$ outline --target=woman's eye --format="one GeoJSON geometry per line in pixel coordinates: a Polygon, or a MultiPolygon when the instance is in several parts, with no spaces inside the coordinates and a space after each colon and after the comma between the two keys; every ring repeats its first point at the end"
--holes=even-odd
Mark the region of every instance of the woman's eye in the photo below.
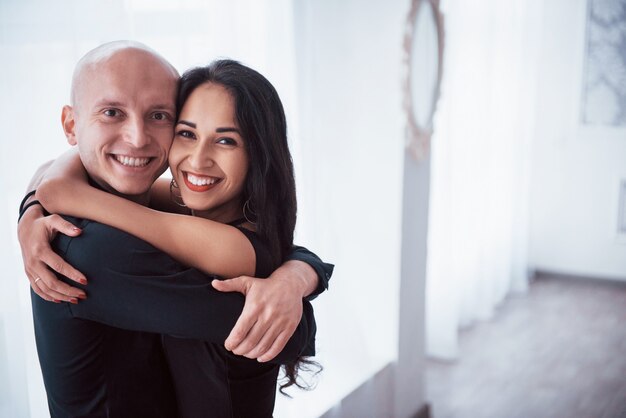
{"type": "Polygon", "coordinates": [[[219,138],[217,142],[220,144],[229,145],[236,145],[237,143],[234,139],[226,137],[222,137],[224,138],[219,138]]]}
{"type": "Polygon", "coordinates": [[[182,138],[194,139],[195,137],[193,133],[187,130],[180,130],[182,131],[177,131],[176,135],[179,136],[184,137],[182,138]]]}

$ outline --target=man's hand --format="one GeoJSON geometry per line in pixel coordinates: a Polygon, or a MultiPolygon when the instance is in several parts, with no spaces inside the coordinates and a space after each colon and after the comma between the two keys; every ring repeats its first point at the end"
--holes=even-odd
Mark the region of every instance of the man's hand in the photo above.
{"type": "Polygon", "coordinates": [[[268,279],[260,279],[247,276],[243,276],[228,280],[215,280],[211,283],[215,289],[225,292],[240,292],[246,297],[243,311],[225,343],[226,348],[235,354],[240,355],[263,362],[270,361],[280,353],[296,329],[301,319],[302,313],[302,299],[314,290],[317,282],[317,276],[315,272],[308,264],[298,261],[289,261],[278,268],[268,279]]]}
{"type": "Polygon", "coordinates": [[[59,280],[51,270],[55,271],[81,284],[87,284],[85,276],[70,265],[51,249],[50,243],[59,232],[69,236],[76,236],[80,234],[81,230],[57,215],[44,216],[43,209],[38,204],[28,209],[18,225],[18,235],[26,274],[34,292],[45,300],[57,302],[64,301],[75,303],[80,299],[86,299],[85,291],[72,287],[59,280]]]}

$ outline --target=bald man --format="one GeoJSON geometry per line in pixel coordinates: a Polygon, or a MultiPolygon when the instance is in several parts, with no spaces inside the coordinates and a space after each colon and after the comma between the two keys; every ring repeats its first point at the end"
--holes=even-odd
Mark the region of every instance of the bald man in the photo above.
{"type": "MultiPolygon", "coordinates": [[[[84,56],[76,66],[72,84],[71,106],[64,106],[62,114],[63,128],[70,144],[78,146],[83,164],[93,182],[103,189],[145,204],[150,186],[166,167],[174,120],[178,73],[167,61],[142,45],[129,43],[112,43],[100,47],[84,56]],[[127,167],[118,160],[126,155],[141,156],[150,160],[140,167],[127,167]],[[122,121],[121,109],[126,113],[122,121]]],[[[33,295],[32,302],[37,346],[51,417],[177,417],[174,390],[158,334],[130,331],[76,318],[69,305],[49,302],[43,299],[76,301],[86,295],[82,289],[76,289],[69,300],[57,292],[50,296],[54,283],[43,274],[29,275],[33,289],[43,297],[33,295]]],[[[53,244],[56,251],[80,268],[87,255],[82,253],[79,261],[73,257],[76,252],[87,245],[80,242],[80,238],[59,237],[53,244]]],[[[42,215],[40,205],[27,211],[28,216],[42,215]]],[[[100,245],[102,231],[96,231],[92,235],[100,245]]],[[[89,278],[91,270],[81,269],[89,278]]],[[[28,250],[34,246],[22,243],[28,250]]],[[[108,260],[113,265],[117,260],[108,260]]]]}
{"type": "MultiPolygon", "coordinates": [[[[215,291],[204,274],[181,265],[145,242],[108,226],[81,219],[70,219],[79,229],[57,217],[45,217],[42,207],[34,205],[27,208],[18,229],[28,277],[33,291],[32,300],[37,346],[52,417],[177,417],[175,392],[162,350],[159,332],[223,344],[244,309],[242,295],[215,291]],[[55,229],[68,234],[56,236],[52,246],[58,254],[33,255],[33,248],[41,248],[42,235],[31,231],[49,231],[55,229]],[[48,266],[61,273],[58,278],[50,273],[48,266]],[[71,279],[84,285],[70,286],[71,279]]],[[[131,42],[114,42],[98,47],[80,60],[75,71],[72,88],[72,106],[65,106],[62,115],[63,128],[69,143],[78,147],[80,158],[94,186],[142,204],[148,204],[150,186],[165,169],[176,115],[175,100],[178,73],[167,61],[143,45],[131,42]]],[[[280,306],[284,300],[298,305],[295,331],[289,340],[279,345],[273,361],[281,362],[314,353],[315,322],[310,304],[301,298],[324,290],[333,268],[304,249],[295,249],[290,266],[298,284],[288,292],[283,284],[277,293],[270,276],[257,293],[266,299],[266,305],[280,306]]],[[[204,416],[231,416],[230,406],[222,402],[229,388],[222,388],[213,411],[199,411],[204,416]]],[[[233,346],[245,352],[235,354],[266,354],[248,343],[248,347],[240,348],[242,338],[233,346]]],[[[258,283],[246,277],[250,289],[258,288],[258,283]]],[[[278,326],[278,333],[283,334],[284,326],[278,326]]]]}

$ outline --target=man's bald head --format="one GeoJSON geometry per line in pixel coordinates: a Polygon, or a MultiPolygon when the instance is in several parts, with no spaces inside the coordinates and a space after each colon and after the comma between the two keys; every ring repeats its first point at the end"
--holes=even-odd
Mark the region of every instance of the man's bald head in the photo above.
{"type": "Polygon", "coordinates": [[[157,53],[143,44],[129,41],[116,41],[99,46],[85,55],[77,64],[72,81],[71,106],[63,107],[62,124],[69,143],[78,147],[81,160],[90,177],[104,189],[121,195],[134,196],[143,199],[153,182],[166,168],[168,151],[173,138],[173,128],[176,117],[176,97],[179,75],[172,65],[157,53]]]}
{"type": "MultiPolygon", "coordinates": [[[[93,73],[93,71],[103,71],[110,70],[106,65],[109,60],[115,59],[123,63],[125,62],[130,65],[134,61],[141,59],[146,63],[153,65],[161,66],[164,71],[170,73],[173,78],[179,79],[179,73],[168,61],[155,51],[149,47],[139,42],[127,40],[120,40],[106,43],[99,46],[86,53],[79,61],[75,67],[72,80],[70,100],[73,107],[77,106],[80,99],[82,90],[87,80],[93,73]]],[[[123,71],[123,66],[117,69],[123,71]]]]}

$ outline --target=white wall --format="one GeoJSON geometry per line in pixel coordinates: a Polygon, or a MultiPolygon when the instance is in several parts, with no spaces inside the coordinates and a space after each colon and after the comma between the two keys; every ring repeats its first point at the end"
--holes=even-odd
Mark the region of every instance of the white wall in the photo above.
{"type": "Polygon", "coordinates": [[[299,189],[306,189],[300,217],[298,240],[317,248],[328,249],[328,258],[337,264],[330,291],[315,303],[320,326],[318,330],[319,358],[326,368],[315,391],[309,394],[311,400],[280,401],[275,415],[281,416],[282,408],[300,409],[307,417],[312,410],[324,412],[396,359],[398,354],[398,302],[400,267],[404,126],[401,83],[402,45],[404,21],[410,2],[399,0],[388,2],[350,0],[296,1],[296,49],[298,58],[299,116],[298,145],[299,189]],[[332,328],[323,325],[331,322],[337,325],[332,328]]]}
{"type": "Polygon", "coordinates": [[[579,121],[581,101],[585,36],[586,0],[555,0],[544,4],[544,17],[542,65],[537,96],[536,125],[533,147],[530,248],[530,263],[535,269],[593,277],[626,280],[626,241],[617,237],[618,179],[626,179],[626,129],[597,128],[581,125],[579,121]]]}

